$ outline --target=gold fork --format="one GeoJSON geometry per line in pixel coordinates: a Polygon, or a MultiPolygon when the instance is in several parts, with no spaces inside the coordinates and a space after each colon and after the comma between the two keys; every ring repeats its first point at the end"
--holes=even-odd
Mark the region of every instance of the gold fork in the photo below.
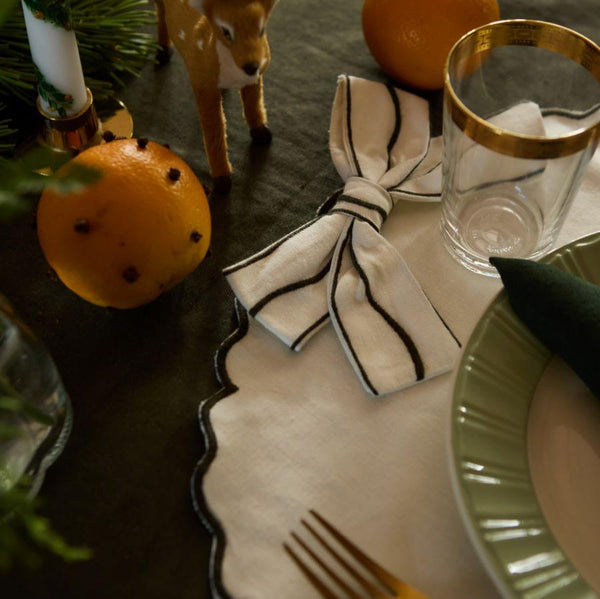
{"type": "Polygon", "coordinates": [[[312,524],[301,518],[301,523],[323,548],[327,551],[367,594],[359,594],[346,582],[294,532],[290,532],[292,537],[304,551],[338,587],[344,591],[345,595],[340,596],[333,592],[287,542],[283,544],[284,549],[297,565],[312,584],[325,599],[428,599],[428,597],[405,582],[398,579],[366,555],[353,544],[332,525],[314,510],[309,512],[323,528],[367,571],[371,574],[374,580],[371,582],[343,557],[339,553],[312,524]],[[373,584],[377,580],[378,586],[373,584]]]}

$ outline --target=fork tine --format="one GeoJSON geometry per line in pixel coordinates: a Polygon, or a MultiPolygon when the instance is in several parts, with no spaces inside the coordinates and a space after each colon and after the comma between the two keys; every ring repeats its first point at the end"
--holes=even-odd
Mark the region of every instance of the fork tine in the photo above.
{"type": "Polygon", "coordinates": [[[335,595],[330,590],[314,573],[302,560],[296,553],[287,543],[282,543],[285,550],[291,558],[321,595],[325,599],[340,599],[335,595]]]}
{"type": "Polygon", "coordinates": [[[378,580],[391,590],[399,594],[397,596],[407,599],[428,599],[426,596],[406,583],[398,579],[385,569],[366,555],[322,516],[312,508],[310,512],[333,537],[360,563],[368,570],[376,576],[378,580]]]}
{"type": "MultiPolygon", "coordinates": [[[[296,541],[314,560],[329,576],[337,585],[345,591],[350,599],[361,599],[361,597],[340,578],[299,536],[292,532],[291,535],[296,541]]],[[[302,520],[303,524],[304,520],[302,520]]]]}
{"type": "MultiPolygon", "coordinates": [[[[385,593],[374,586],[359,573],[351,564],[335,551],[331,545],[305,520],[301,518],[301,522],[314,537],[345,570],[361,585],[363,589],[369,593],[371,597],[375,597],[378,599],[385,599],[391,597],[395,597],[395,592],[384,584],[385,588],[389,592],[385,593]]],[[[336,582],[345,589],[353,599],[357,598],[361,598],[336,576],[336,582]]],[[[333,575],[332,571],[328,573],[333,575]]]]}

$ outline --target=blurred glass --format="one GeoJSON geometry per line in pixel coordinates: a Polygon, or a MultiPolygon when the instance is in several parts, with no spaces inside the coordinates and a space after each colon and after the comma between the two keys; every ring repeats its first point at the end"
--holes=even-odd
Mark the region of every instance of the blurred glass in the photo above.
{"type": "Polygon", "coordinates": [[[9,489],[25,475],[30,494],[34,495],[39,490],[46,470],[60,454],[70,433],[72,421],[72,411],[70,401],[65,391],[54,363],[44,346],[14,314],[7,300],[0,296],[0,491],[9,489]]]}

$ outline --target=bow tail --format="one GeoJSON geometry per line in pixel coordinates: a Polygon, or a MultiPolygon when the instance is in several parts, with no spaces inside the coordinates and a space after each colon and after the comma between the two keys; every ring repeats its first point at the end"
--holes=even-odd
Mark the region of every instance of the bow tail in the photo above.
{"type": "Polygon", "coordinates": [[[335,328],[350,361],[366,389],[374,395],[383,395],[450,370],[458,353],[459,343],[431,305],[397,250],[378,233],[362,222],[352,221],[346,227],[334,252],[331,271],[328,280],[328,296],[330,315],[335,328]]]}
{"type": "Polygon", "coordinates": [[[348,217],[341,215],[326,215],[309,222],[255,255],[224,270],[227,279],[238,299],[251,315],[292,349],[298,350],[329,320],[326,296],[327,281],[333,250],[348,217]]]}

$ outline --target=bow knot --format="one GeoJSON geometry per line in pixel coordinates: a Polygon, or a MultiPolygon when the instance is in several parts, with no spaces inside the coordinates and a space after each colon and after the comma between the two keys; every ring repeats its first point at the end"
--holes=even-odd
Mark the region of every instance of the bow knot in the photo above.
{"type": "Polygon", "coordinates": [[[428,103],[419,97],[383,84],[342,76],[338,80],[330,127],[330,147],[332,159],[345,184],[342,193],[325,202],[316,218],[253,256],[225,270],[228,281],[239,299],[253,317],[294,350],[299,350],[324,326],[331,321],[349,361],[366,389],[375,395],[385,394],[449,370],[457,352],[458,342],[429,302],[399,253],[379,232],[398,198],[430,199],[433,195],[439,163],[440,143],[430,143],[428,103]]]}
{"type": "Polygon", "coordinates": [[[378,232],[393,207],[393,201],[389,192],[377,183],[361,177],[353,176],[347,180],[342,193],[329,211],[330,214],[339,212],[358,219],[369,224],[378,232]]]}

